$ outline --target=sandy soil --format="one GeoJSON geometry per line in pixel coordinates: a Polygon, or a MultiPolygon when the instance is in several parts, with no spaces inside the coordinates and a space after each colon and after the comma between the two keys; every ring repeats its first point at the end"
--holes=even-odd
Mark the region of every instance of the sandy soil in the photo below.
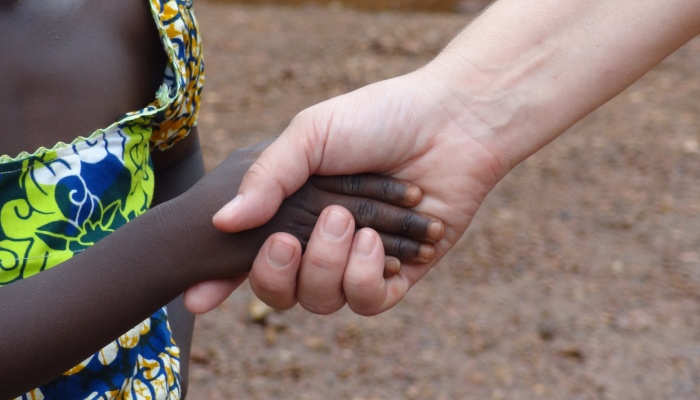
{"type": "MultiPolygon", "coordinates": [[[[622,95],[577,125],[560,139],[517,168],[493,192],[462,241],[440,265],[410,292],[400,306],[376,318],[362,318],[345,309],[330,317],[315,316],[299,308],[269,316],[267,326],[251,323],[248,317],[249,288],[238,290],[222,307],[198,320],[191,376],[191,399],[648,399],[700,399],[700,113],[700,38],[683,48],[622,95]]],[[[409,71],[430,59],[470,18],[470,14],[367,14],[337,8],[254,7],[201,2],[197,6],[207,48],[208,79],[200,125],[209,168],[222,159],[231,149],[277,135],[296,112],[313,103],[379,79],[409,71]]]]}

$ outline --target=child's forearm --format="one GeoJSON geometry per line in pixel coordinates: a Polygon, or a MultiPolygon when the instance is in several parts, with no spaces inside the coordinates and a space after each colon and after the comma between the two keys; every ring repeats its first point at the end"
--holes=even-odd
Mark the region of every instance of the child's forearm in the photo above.
{"type": "Polygon", "coordinates": [[[548,0],[533,2],[514,0],[499,0],[468,26],[427,69],[437,71],[433,76],[446,82],[446,91],[454,93],[453,101],[445,103],[453,115],[459,115],[459,122],[501,160],[507,170],[559,135],[578,120],[620,92],[672,52],[700,32],[700,1],[696,0],[548,0]]]}
{"type": "Polygon", "coordinates": [[[403,208],[372,200],[366,197],[389,199],[402,204],[411,198],[414,204],[421,200],[403,184],[368,178],[344,191],[348,196],[308,184],[286,201],[272,220],[260,228],[234,234],[222,233],[212,225],[211,218],[221,205],[235,195],[243,175],[261,150],[262,146],[236,151],[218,167],[200,180],[186,192],[151,209],[82,253],[54,268],[27,279],[0,288],[0,312],[4,319],[0,333],[0,357],[13,363],[0,362],[0,398],[10,397],[48,381],[76,364],[147,317],[191,286],[201,281],[237,277],[247,272],[264,240],[275,231],[289,231],[302,241],[307,240],[319,214],[328,205],[339,204],[348,208],[356,218],[383,232],[395,235],[398,252],[397,257],[416,260],[421,257],[422,240],[440,241],[443,229],[436,233],[427,228],[436,221],[403,208]]]}
{"type": "MultiPolygon", "coordinates": [[[[237,187],[235,176],[229,176],[225,185],[218,188],[229,192],[219,195],[199,192],[186,195],[157,206],[120,229],[83,253],[54,268],[31,278],[0,288],[0,313],[3,317],[0,339],[0,398],[8,398],[46,382],[79,362],[145,318],[199,280],[237,276],[247,270],[257,250],[249,234],[225,235],[215,230],[209,220],[219,204],[214,204],[216,197],[233,196],[237,187]]],[[[241,163],[241,175],[248,165],[241,163]]]]}

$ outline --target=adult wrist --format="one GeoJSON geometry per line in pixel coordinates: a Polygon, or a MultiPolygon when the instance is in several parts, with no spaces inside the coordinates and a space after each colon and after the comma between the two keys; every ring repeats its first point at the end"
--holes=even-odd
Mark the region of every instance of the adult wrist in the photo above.
{"type": "Polygon", "coordinates": [[[524,54],[511,54],[508,49],[485,51],[481,45],[470,47],[471,38],[457,37],[460,43],[449,46],[423,69],[422,73],[428,75],[441,89],[440,101],[451,115],[459,116],[459,123],[465,132],[477,141],[499,161],[505,174],[523,160],[536,151],[568,126],[557,112],[557,105],[552,103],[555,93],[547,67],[553,51],[544,45],[524,54]]]}
{"type": "Polygon", "coordinates": [[[454,56],[443,56],[442,54],[416,73],[421,75],[421,81],[429,81],[434,94],[432,101],[439,105],[439,109],[447,120],[442,122],[438,129],[458,129],[461,135],[465,135],[478,144],[496,160],[499,179],[512,169],[519,161],[514,153],[515,148],[507,142],[519,128],[523,128],[523,122],[518,121],[520,108],[524,105],[509,87],[496,87],[499,77],[496,71],[484,72],[467,63],[465,64],[454,56]]]}

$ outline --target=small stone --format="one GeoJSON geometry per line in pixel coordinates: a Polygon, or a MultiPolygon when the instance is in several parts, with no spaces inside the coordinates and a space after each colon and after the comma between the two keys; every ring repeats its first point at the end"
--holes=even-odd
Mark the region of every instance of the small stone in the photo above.
{"type": "Polygon", "coordinates": [[[513,375],[512,371],[510,367],[506,365],[501,365],[495,369],[495,375],[498,379],[501,384],[506,386],[510,386],[513,381],[513,375]]]}
{"type": "Polygon", "coordinates": [[[267,345],[272,346],[276,344],[278,340],[278,333],[276,328],[272,326],[266,326],[264,331],[265,333],[265,341],[267,345]]]}
{"type": "Polygon", "coordinates": [[[485,383],[486,379],[486,378],[483,373],[477,372],[475,372],[468,376],[469,383],[475,385],[480,385],[485,383]]]}
{"type": "Polygon", "coordinates": [[[690,251],[685,251],[687,252],[682,252],[680,255],[680,259],[683,263],[687,263],[691,264],[696,263],[700,263],[700,255],[698,252],[690,251]]]}
{"type": "Polygon", "coordinates": [[[203,365],[208,365],[211,361],[211,357],[207,351],[199,347],[192,346],[190,353],[190,359],[192,363],[203,365]]]}
{"type": "Polygon", "coordinates": [[[282,349],[284,350],[280,350],[278,357],[281,362],[287,362],[291,361],[293,357],[293,353],[291,351],[282,349]]]}
{"type": "Polygon", "coordinates": [[[320,337],[316,336],[310,336],[305,338],[304,342],[307,347],[312,350],[321,352],[330,350],[324,339],[320,337]]]}
{"type": "Polygon", "coordinates": [[[541,340],[548,342],[553,340],[556,334],[556,326],[554,322],[550,319],[544,319],[538,323],[537,328],[538,334],[541,340]]]}
{"type": "Polygon", "coordinates": [[[620,274],[624,272],[624,263],[620,260],[616,260],[612,263],[611,267],[612,271],[616,274],[620,274]]]}
{"type": "Polygon", "coordinates": [[[682,148],[683,146],[683,151],[688,154],[695,154],[700,153],[700,145],[696,139],[688,139],[683,142],[682,148]]]}
{"type": "Polygon", "coordinates": [[[352,375],[352,370],[350,369],[344,369],[340,371],[335,374],[341,379],[346,379],[352,375]]]}
{"type": "Polygon", "coordinates": [[[251,321],[258,324],[265,325],[267,317],[272,313],[273,309],[263,302],[256,297],[253,297],[249,304],[248,311],[249,317],[251,321]]]}
{"type": "Polygon", "coordinates": [[[406,397],[410,399],[417,399],[420,394],[420,388],[415,384],[410,386],[409,386],[405,392],[406,397]]]}
{"type": "Polygon", "coordinates": [[[502,209],[497,210],[496,215],[497,218],[502,220],[505,221],[509,221],[513,219],[515,215],[514,215],[513,211],[509,209],[504,208],[502,209]]]}
{"type": "Polygon", "coordinates": [[[575,346],[571,346],[560,349],[558,353],[560,356],[579,362],[585,361],[585,356],[581,349],[575,346]]]}
{"type": "Polygon", "coordinates": [[[635,309],[615,319],[616,325],[619,329],[630,332],[642,332],[647,330],[653,326],[653,317],[646,311],[642,309],[635,309]]]}
{"type": "Polygon", "coordinates": [[[545,386],[542,384],[538,383],[533,386],[533,392],[538,396],[542,396],[545,394],[546,390],[545,386]]]}

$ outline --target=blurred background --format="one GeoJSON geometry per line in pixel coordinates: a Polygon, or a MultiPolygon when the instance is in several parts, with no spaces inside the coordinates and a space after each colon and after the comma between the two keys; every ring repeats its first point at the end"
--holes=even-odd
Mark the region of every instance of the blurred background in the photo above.
{"type": "MultiPolygon", "coordinates": [[[[568,133],[514,170],[489,197],[462,241],[395,309],[375,318],[358,317],[346,309],[329,317],[314,316],[298,307],[283,313],[269,312],[254,303],[248,286],[242,287],[218,310],[198,319],[192,356],[191,399],[696,399],[700,398],[700,40],[696,39],[674,54],[634,86],[571,129],[568,133]]],[[[196,7],[205,42],[208,79],[199,123],[208,169],[214,166],[232,150],[279,134],[298,111],[317,102],[375,81],[413,70],[428,61],[489,2],[482,0],[350,0],[309,4],[291,0],[272,3],[256,1],[238,2],[197,0],[196,7]]]]}

